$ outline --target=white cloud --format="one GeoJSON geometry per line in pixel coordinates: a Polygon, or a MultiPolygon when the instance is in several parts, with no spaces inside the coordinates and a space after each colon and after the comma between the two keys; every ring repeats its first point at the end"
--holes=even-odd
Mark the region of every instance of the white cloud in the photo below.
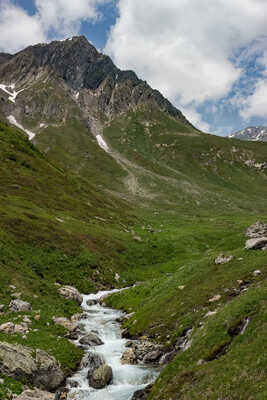
{"type": "MultiPolygon", "coordinates": [[[[144,0],[140,1],[124,0],[119,0],[118,4],[120,15],[111,31],[105,50],[113,59],[117,65],[124,69],[134,69],[142,78],[147,80],[152,86],[157,88],[176,105],[189,107],[191,111],[204,102],[211,100],[215,101],[228,95],[232,88],[244,72],[240,66],[239,60],[235,57],[242,47],[249,47],[258,38],[267,34],[267,0],[163,0],[144,0]]],[[[258,42],[258,51],[263,50],[258,42]]]]}
{"type": "Polygon", "coordinates": [[[205,132],[209,132],[211,128],[209,124],[207,122],[203,121],[203,119],[202,115],[193,108],[191,107],[185,107],[181,106],[180,109],[188,120],[196,127],[201,130],[205,132]]]}
{"type": "Polygon", "coordinates": [[[34,15],[28,15],[24,9],[14,4],[9,0],[0,0],[0,51],[10,52],[13,53],[29,45],[47,41],[54,39],[59,39],[74,35],[79,33],[82,21],[89,21],[93,22],[97,20],[99,16],[98,7],[102,4],[109,2],[111,0],[75,0],[75,2],[70,0],[35,0],[36,12],[34,15]]]}
{"type": "Polygon", "coordinates": [[[248,98],[243,100],[241,109],[240,114],[243,119],[247,121],[252,117],[259,117],[263,118],[267,120],[267,79],[263,79],[258,82],[252,95],[248,96],[248,98]]]}
{"type": "Polygon", "coordinates": [[[10,3],[3,0],[0,0],[0,51],[13,52],[33,43],[33,39],[35,43],[45,41],[46,38],[40,23],[39,15],[29,16],[22,8],[15,6],[10,3]]]}

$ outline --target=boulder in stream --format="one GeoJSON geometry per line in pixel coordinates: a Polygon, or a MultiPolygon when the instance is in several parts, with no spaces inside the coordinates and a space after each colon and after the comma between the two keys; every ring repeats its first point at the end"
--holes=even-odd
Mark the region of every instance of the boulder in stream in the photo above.
{"type": "Polygon", "coordinates": [[[109,384],[111,383],[113,377],[112,368],[108,365],[105,364],[94,370],[92,374],[89,377],[89,382],[90,386],[96,389],[101,389],[105,387],[109,384]]]}
{"type": "Polygon", "coordinates": [[[88,334],[87,334],[80,339],[80,343],[84,345],[95,346],[101,345],[104,344],[102,340],[95,334],[94,333],[90,333],[88,334]]]}

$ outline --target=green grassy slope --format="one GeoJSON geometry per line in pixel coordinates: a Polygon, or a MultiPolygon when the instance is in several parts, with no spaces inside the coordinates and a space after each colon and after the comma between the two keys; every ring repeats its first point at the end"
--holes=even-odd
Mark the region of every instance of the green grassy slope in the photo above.
{"type": "MultiPolygon", "coordinates": [[[[42,153],[24,137],[23,133],[0,123],[0,270],[1,280],[0,303],[8,304],[12,297],[11,283],[33,306],[32,318],[35,331],[25,340],[20,336],[0,335],[0,339],[43,348],[57,357],[66,372],[71,371],[81,357],[81,351],[73,347],[64,337],[64,331],[53,324],[52,316],[70,316],[79,309],[75,303],[62,299],[57,295],[55,283],[72,284],[84,293],[104,287],[129,285],[140,280],[142,285],[109,298],[110,304],[136,314],[125,324],[133,336],[146,335],[163,344],[170,349],[188,329],[192,329],[192,345],[186,352],[179,352],[169,366],[163,370],[150,395],[150,399],[266,399],[266,389],[262,345],[266,328],[266,253],[261,251],[249,252],[244,250],[244,231],[247,226],[259,219],[267,220],[266,205],[266,170],[248,166],[245,161],[265,162],[267,155],[266,144],[241,142],[203,134],[158,112],[141,110],[123,115],[106,127],[103,134],[113,150],[112,158],[102,151],[88,133],[87,127],[77,119],[67,120],[66,125],[48,127],[37,135],[36,142],[42,153]],[[214,259],[221,252],[234,255],[234,260],[227,264],[215,266],[214,259]],[[131,173],[137,184],[137,192],[133,195],[125,183],[131,173]],[[248,290],[237,296],[232,295],[238,288],[238,279],[247,282],[248,290]],[[243,335],[233,333],[249,316],[250,322],[243,335]],[[34,321],[35,310],[41,310],[41,321],[34,321]],[[218,294],[222,297],[218,302],[210,303],[209,299],[218,294]],[[205,318],[206,312],[215,310],[217,314],[205,318]],[[117,284],[114,273],[120,273],[121,279],[117,284]],[[262,273],[256,277],[252,273],[258,268],[262,273]],[[227,351],[221,355],[224,345],[227,351]]],[[[0,316],[0,323],[15,319],[16,315],[4,314],[0,316]]],[[[9,380],[9,388],[15,383],[9,380]]]]}

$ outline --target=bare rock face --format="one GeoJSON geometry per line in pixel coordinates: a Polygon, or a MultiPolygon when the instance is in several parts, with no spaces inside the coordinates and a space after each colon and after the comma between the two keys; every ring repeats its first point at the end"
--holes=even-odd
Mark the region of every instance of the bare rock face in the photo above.
{"type": "Polygon", "coordinates": [[[103,365],[96,369],[89,378],[89,382],[90,386],[96,389],[101,389],[107,386],[112,380],[113,375],[111,367],[107,365],[103,365]]]}
{"type": "Polygon", "coordinates": [[[12,300],[9,305],[10,312],[11,311],[16,312],[31,311],[32,309],[31,305],[28,302],[17,299],[16,300],[12,300]]]}
{"type": "Polygon", "coordinates": [[[20,394],[19,396],[15,397],[15,400],[53,400],[55,399],[55,395],[52,393],[36,389],[34,390],[27,390],[20,394]]]}
{"type": "Polygon", "coordinates": [[[63,373],[59,367],[54,357],[50,356],[49,354],[42,350],[37,349],[36,351],[30,348],[19,345],[10,344],[5,342],[0,342],[0,373],[5,374],[15,379],[22,380],[31,385],[43,390],[53,391],[60,386],[64,379],[63,373]]]}
{"type": "Polygon", "coordinates": [[[265,249],[267,246],[267,236],[265,237],[261,237],[247,240],[246,243],[245,248],[246,250],[250,250],[265,249]]]}
{"type": "Polygon", "coordinates": [[[101,345],[104,344],[102,340],[95,334],[94,333],[90,333],[84,336],[80,339],[80,343],[84,345],[95,346],[101,345]]]}
{"type": "Polygon", "coordinates": [[[71,286],[64,286],[59,288],[58,288],[57,292],[61,295],[66,298],[75,300],[81,306],[83,299],[81,295],[77,289],[71,286]]]}
{"type": "Polygon", "coordinates": [[[256,223],[247,228],[246,232],[246,236],[250,238],[258,238],[262,237],[267,236],[267,224],[264,223],[260,221],[257,221],[256,223]]]}

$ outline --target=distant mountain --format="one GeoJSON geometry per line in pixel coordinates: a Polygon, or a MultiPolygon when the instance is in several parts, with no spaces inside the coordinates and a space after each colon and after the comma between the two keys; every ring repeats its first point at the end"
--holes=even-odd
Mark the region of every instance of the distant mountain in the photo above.
{"type": "Polygon", "coordinates": [[[231,138],[234,138],[242,140],[255,141],[267,141],[267,127],[259,126],[255,127],[249,127],[239,131],[228,136],[231,138]]]}

